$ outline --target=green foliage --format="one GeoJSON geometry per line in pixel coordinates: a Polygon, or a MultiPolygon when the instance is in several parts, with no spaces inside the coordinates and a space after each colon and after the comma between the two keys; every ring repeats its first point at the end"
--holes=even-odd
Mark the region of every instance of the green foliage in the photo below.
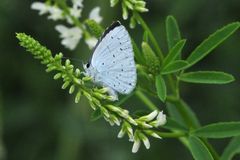
{"type": "Polygon", "coordinates": [[[190,136],[189,139],[190,149],[193,156],[195,160],[214,160],[214,159],[208,149],[200,139],[194,136],[190,136]]]}
{"type": "Polygon", "coordinates": [[[165,102],[167,95],[166,85],[164,80],[162,76],[161,75],[157,75],[159,76],[156,76],[156,84],[157,94],[159,98],[162,102],[165,102]]]}
{"type": "Polygon", "coordinates": [[[161,74],[169,74],[177,72],[183,70],[187,68],[189,63],[187,61],[181,60],[177,60],[175,61],[171,63],[170,63],[163,68],[161,72],[161,74]]]}
{"type": "Polygon", "coordinates": [[[166,20],[166,28],[167,38],[168,46],[168,50],[171,50],[176,44],[177,43],[181,40],[181,35],[179,29],[179,27],[176,20],[173,16],[168,16],[166,20]]]}
{"type": "Polygon", "coordinates": [[[220,123],[211,124],[204,126],[192,132],[195,136],[209,138],[225,138],[229,137],[238,136],[240,135],[240,122],[218,122],[220,123]]]}
{"type": "Polygon", "coordinates": [[[170,97],[169,96],[168,102],[172,104],[173,105],[169,105],[168,108],[167,108],[170,115],[173,119],[180,123],[181,121],[182,123],[182,124],[190,129],[194,128],[198,128],[200,125],[200,123],[196,115],[192,109],[183,100],[179,100],[173,99],[170,97]]]}
{"type": "Polygon", "coordinates": [[[183,81],[184,82],[195,83],[212,84],[224,84],[229,83],[233,81],[234,81],[234,77],[231,75],[223,72],[211,71],[198,71],[196,72],[191,72],[185,73],[180,75],[179,80],[183,81]]]}
{"type": "MultiPolygon", "coordinates": [[[[43,64],[47,66],[46,72],[55,71],[54,79],[63,79],[62,89],[68,89],[69,94],[75,94],[75,102],[78,103],[83,96],[88,100],[90,107],[94,110],[90,118],[94,121],[102,117],[112,125],[120,126],[119,138],[127,135],[130,141],[134,141],[132,152],[136,152],[142,142],[148,150],[150,146],[148,138],[151,136],[157,138],[165,137],[170,138],[177,138],[189,149],[196,160],[209,160],[218,159],[218,155],[214,149],[205,138],[224,138],[240,135],[240,122],[220,123],[208,125],[201,127],[199,120],[190,106],[181,98],[180,89],[180,82],[184,82],[210,84],[224,84],[232,82],[234,79],[233,75],[218,71],[204,71],[186,72],[186,70],[204,58],[214,49],[234,33],[240,26],[239,21],[225,26],[211,35],[205,40],[191,53],[187,59],[183,59],[181,56],[183,48],[187,40],[181,38],[181,34],[176,19],[172,16],[168,16],[166,20],[166,31],[168,47],[168,54],[164,55],[153,33],[139,13],[146,12],[146,2],[142,0],[111,0],[111,7],[121,3],[122,15],[125,20],[132,14],[129,22],[131,27],[135,27],[138,22],[143,30],[143,41],[140,49],[132,38],[133,48],[138,70],[138,79],[145,78],[147,82],[138,83],[138,85],[133,93],[125,97],[117,104],[112,101],[112,97],[108,93],[107,88],[98,88],[91,84],[91,77],[86,77],[79,69],[75,69],[70,60],[62,61],[63,54],[59,53],[54,56],[49,50],[31,37],[23,33],[18,33],[17,36],[21,45],[43,64]],[[132,117],[128,110],[121,108],[120,105],[133,95],[136,95],[152,112],[146,115],[132,117]],[[166,117],[163,113],[158,111],[158,107],[152,101],[152,97],[158,97],[167,107],[169,115],[166,123],[166,117]],[[161,132],[159,128],[165,128],[167,132],[161,132]],[[148,83],[143,85],[141,83],[148,83]]],[[[84,25],[73,18],[74,24],[82,29],[86,25],[91,34],[98,38],[102,36],[103,28],[93,20],[86,20],[84,25]]],[[[234,138],[225,151],[223,157],[229,158],[240,151],[234,147],[239,147],[238,138],[234,138]]],[[[85,38],[87,38],[89,33],[85,31],[85,38]]]]}
{"type": "Polygon", "coordinates": [[[189,65],[193,65],[202,59],[206,56],[214,49],[229,37],[236,31],[237,31],[240,26],[240,23],[238,22],[234,22],[236,23],[232,23],[226,26],[225,26],[214,33],[212,34],[197,47],[190,55],[187,59],[187,61],[191,64],[189,65]]]}
{"type": "Polygon", "coordinates": [[[170,50],[166,57],[164,59],[163,64],[163,68],[167,65],[168,65],[174,61],[181,53],[184,46],[186,42],[186,40],[182,40],[178,42],[170,49],[170,50]]]}
{"type": "Polygon", "coordinates": [[[236,137],[232,138],[232,139],[228,145],[225,149],[220,159],[221,160],[229,160],[233,159],[233,158],[235,155],[240,153],[240,142],[239,144],[240,140],[240,136],[236,137]]]}
{"type": "Polygon", "coordinates": [[[183,125],[175,120],[171,119],[172,118],[167,118],[167,123],[162,127],[170,130],[175,130],[184,132],[188,132],[188,128],[183,125]]]}

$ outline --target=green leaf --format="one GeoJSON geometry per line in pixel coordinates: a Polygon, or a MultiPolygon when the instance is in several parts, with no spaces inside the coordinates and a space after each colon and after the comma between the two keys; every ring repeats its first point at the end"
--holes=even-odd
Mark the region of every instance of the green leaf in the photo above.
{"type": "Polygon", "coordinates": [[[195,160],[214,160],[208,149],[202,141],[198,138],[194,136],[190,136],[189,139],[190,149],[193,156],[195,160]]]}
{"type": "Polygon", "coordinates": [[[191,72],[185,73],[180,75],[179,79],[184,82],[194,83],[211,84],[224,84],[229,83],[233,81],[234,81],[234,77],[231,75],[223,72],[215,71],[199,71],[195,72],[191,72]]]}
{"type": "Polygon", "coordinates": [[[225,40],[229,37],[239,28],[240,24],[239,22],[237,22],[229,24],[218,30],[214,33],[211,35],[200,44],[190,55],[187,59],[191,66],[193,65],[202,59],[206,56],[214,49],[219,45],[225,40]]]}
{"type": "Polygon", "coordinates": [[[167,123],[163,126],[162,127],[167,129],[172,130],[180,131],[187,132],[188,130],[185,126],[171,118],[167,117],[167,123]]]}
{"type": "Polygon", "coordinates": [[[167,94],[166,85],[164,80],[162,76],[160,75],[159,74],[156,78],[156,87],[158,96],[162,102],[165,102],[167,94]]]}
{"type": "Polygon", "coordinates": [[[169,113],[172,119],[173,118],[178,122],[184,125],[184,126],[188,126],[188,128],[196,128],[200,127],[200,121],[199,123],[198,119],[195,114],[192,110],[184,101],[180,99],[181,100],[173,100],[168,97],[168,101],[170,104],[169,106],[169,103],[167,108],[169,113]]]}
{"type": "Polygon", "coordinates": [[[91,121],[95,121],[102,117],[102,114],[101,109],[98,108],[92,112],[91,116],[90,120],[91,118],[91,121]]]}
{"type": "Polygon", "coordinates": [[[239,137],[235,137],[233,138],[225,149],[220,159],[221,160],[232,160],[235,155],[239,153],[240,153],[240,135],[239,137]]]}
{"type": "Polygon", "coordinates": [[[177,60],[169,64],[162,69],[161,74],[164,74],[162,75],[167,74],[174,73],[187,68],[188,66],[188,62],[183,60],[177,60]]]}
{"type": "Polygon", "coordinates": [[[182,40],[180,41],[175,45],[173,47],[170,51],[166,57],[163,62],[163,66],[165,66],[172,62],[174,60],[180,55],[183,48],[185,44],[186,40],[182,40]]]}
{"type": "Polygon", "coordinates": [[[168,16],[166,20],[166,26],[167,38],[168,46],[169,52],[177,42],[181,40],[181,37],[178,25],[176,19],[172,16],[168,16]]]}
{"type": "Polygon", "coordinates": [[[214,138],[224,138],[228,137],[239,136],[240,134],[240,122],[219,122],[221,123],[216,123],[204,126],[194,131],[193,130],[193,134],[199,137],[214,138]]]}

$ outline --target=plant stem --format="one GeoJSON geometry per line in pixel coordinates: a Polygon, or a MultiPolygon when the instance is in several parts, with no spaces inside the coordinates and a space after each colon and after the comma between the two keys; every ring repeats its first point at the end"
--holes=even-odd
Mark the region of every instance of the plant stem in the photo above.
{"type": "Polygon", "coordinates": [[[152,103],[150,99],[149,101],[149,98],[145,96],[146,95],[139,90],[138,89],[135,93],[138,98],[145,103],[148,108],[152,110],[158,110],[158,107],[154,106],[156,105],[152,103]]]}
{"type": "Polygon", "coordinates": [[[174,132],[168,133],[170,132],[166,133],[168,132],[160,132],[156,131],[156,132],[160,137],[167,138],[176,138],[185,137],[186,135],[186,133],[180,132],[174,132]]]}
{"type": "Polygon", "coordinates": [[[144,30],[148,32],[150,40],[151,40],[160,59],[160,62],[162,62],[164,58],[162,51],[157,42],[157,41],[153,35],[151,31],[145,22],[140,15],[136,12],[133,13],[135,17],[140,23],[144,30]]]}
{"type": "Polygon", "coordinates": [[[78,19],[70,14],[69,9],[65,1],[59,0],[57,0],[57,4],[63,9],[64,13],[70,17],[75,26],[79,27],[83,32],[85,37],[86,37],[86,38],[90,36],[90,35],[87,31],[84,26],[79,20],[80,19],[78,19]]]}

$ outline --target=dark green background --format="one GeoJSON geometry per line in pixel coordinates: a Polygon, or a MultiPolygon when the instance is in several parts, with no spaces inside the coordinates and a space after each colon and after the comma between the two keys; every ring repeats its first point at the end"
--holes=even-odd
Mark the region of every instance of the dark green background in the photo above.
{"type": "MultiPolygon", "coordinates": [[[[20,47],[15,37],[15,32],[24,32],[30,34],[54,52],[63,52],[65,56],[77,58],[86,62],[91,53],[83,41],[73,53],[62,47],[54,26],[60,23],[47,20],[45,15],[40,17],[36,11],[30,10],[31,0],[0,0],[0,7],[0,128],[1,136],[0,143],[0,160],[4,159],[1,147],[4,146],[7,159],[12,160],[77,160],[81,159],[96,160],[143,160],[147,159],[154,160],[189,160],[193,158],[181,143],[174,139],[165,139],[161,140],[151,139],[151,150],[146,150],[143,146],[137,154],[131,154],[132,143],[125,139],[116,139],[119,127],[111,127],[102,119],[95,122],[90,122],[90,115],[92,111],[83,97],[80,104],[73,104],[74,98],[65,91],[60,89],[61,81],[56,81],[52,79],[53,74],[46,74],[42,65],[20,47]]],[[[163,49],[166,53],[166,47],[164,21],[167,15],[172,14],[177,18],[184,38],[188,39],[184,52],[185,57],[206,37],[217,29],[228,23],[240,20],[240,0],[152,0],[147,2],[150,12],[143,15],[163,49]]],[[[240,121],[240,81],[239,77],[240,57],[240,36],[238,32],[191,70],[221,70],[232,74],[237,78],[234,83],[222,86],[181,84],[182,95],[196,113],[202,124],[212,123],[222,121],[240,121]]],[[[122,21],[120,8],[109,8],[109,0],[84,0],[85,7],[82,15],[87,16],[90,9],[97,5],[102,7],[101,14],[104,18],[102,25],[107,26],[114,20],[118,19],[122,21]]],[[[124,105],[131,110],[136,110],[144,107],[138,99],[133,98],[124,105]]],[[[139,43],[142,37],[142,29],[138,26],[134,31],[129,29],[131,36],[139,43]]],[[[220,154],[229,140],[223,140],[211,141],[220,154]]],[[[166,110],[157,100],[155,104],[166,110]]],[[[81,66],[80,62],[74,64],[81,66]]]]}

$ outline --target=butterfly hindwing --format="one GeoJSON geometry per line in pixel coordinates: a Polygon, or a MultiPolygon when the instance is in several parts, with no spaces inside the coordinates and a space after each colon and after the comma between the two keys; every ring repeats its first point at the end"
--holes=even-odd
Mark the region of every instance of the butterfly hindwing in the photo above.
{"type": "Polygon", "coordinates": [[[133,52],[130,36],[124,26],[120,25],[116,25],[110,29],[103,37],[100,42],[97,46],[93,54],[91,62],[93,66],[98,72],[104,84],[110,87],[118,92],[123,94],[127,94],[131,92],[135,88],[136,82],[136,71],[133,52]]]}

